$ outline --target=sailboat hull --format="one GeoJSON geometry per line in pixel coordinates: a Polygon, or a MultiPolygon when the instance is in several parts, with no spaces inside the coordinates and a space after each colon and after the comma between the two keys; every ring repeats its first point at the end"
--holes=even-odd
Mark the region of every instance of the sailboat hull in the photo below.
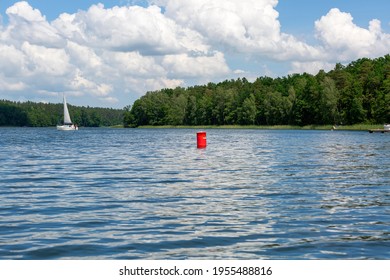
{"type": "Polygon", "coordinates": [[[70,125],[57,125],[57,130],[64,131],[71,131],[78,130],[78,127],[72,124],[70,125]]]}

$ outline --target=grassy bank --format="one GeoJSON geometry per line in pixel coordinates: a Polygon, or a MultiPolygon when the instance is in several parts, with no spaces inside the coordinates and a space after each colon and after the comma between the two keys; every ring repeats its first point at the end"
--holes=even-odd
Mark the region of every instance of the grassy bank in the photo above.
{"type": "Polygon", "coordinates": [[[379,124],[373,125],[375,124],[354,124],[356,125],[352,125],[338,126],[337,129],[342,130],[349,130],[364,131],[372,129],[382,129],[384,128],[383,124],[379,124]]]}
{"type": "MultiPolygon", "coordinates": [[[[143,129],[158,128],[163,128],[167,129],[171,128],[180,129],[252,129],[275,130],[332,130],[334,126],[330,125],[310,125],[301,127],[299,126],[284,125],[266,126],[260,126],[252,125],[248,126],[234,125],[229,125],[219,126],[207,125],[205,126],[140,126],[139,128],[143,129]]],[[[357,124],[355,125],[345,125],[347,126],[342,125],[336,127],[336,130],[347,130],[360,131],[364,131],[372,129],[383,128],[383,125],[361,124],[357,124]]]]}

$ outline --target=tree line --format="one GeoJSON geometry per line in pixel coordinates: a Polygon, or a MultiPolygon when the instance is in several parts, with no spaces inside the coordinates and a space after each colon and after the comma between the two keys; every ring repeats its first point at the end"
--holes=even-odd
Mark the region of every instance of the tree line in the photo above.
{"type": "Polygon", "coordinates": [[[124,126],[133,127],[145,125],[289,125],[303,126],[308,125],[373,123],[377,124],[390,122],[390,54],[386,56],[374,59],[363,58],[355,61],[345,66],[339,63],[335,65],[334,69],[328,72],[321,70],[315,75],[305,73],[301,74],[295,74],[280,78],[260,77],[251,83],[245,78],[185,88],[165,89],[149,92],[134,102],[133,106],[126,111],[124,117],[124,126]]]}
{"type": "MultiPolygon", "coordinates": [[[[63,122],[63,104],[59,104],[27,102],[16,102],[4,100],[0,100],[0,126],[19,126],[42,127],[46,127],[55,126],[63,122]]],[[[124,110],[105,108],[72,106],[68,104],[68,107],[72,117],[72,121],[80,126],[88,127],[111,126],[121,124],[123,124],[124,110]]]]}

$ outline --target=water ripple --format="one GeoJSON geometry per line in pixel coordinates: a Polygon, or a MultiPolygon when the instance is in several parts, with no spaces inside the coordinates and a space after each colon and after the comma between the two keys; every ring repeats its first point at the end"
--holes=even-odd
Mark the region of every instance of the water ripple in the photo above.
{"type": "Polygon", "coordinates": [[[251,258],[278,259],[390,259],[390,197],[389,192],[390,136],[360,132],[229,130],[208,130],[208,147],[204,150],[195,149],[195,130],[140,130],[84,129],[74,133],[61,133],[53,129],[1,128],[0,147],[0,259],[247,259],[251,258]]]}

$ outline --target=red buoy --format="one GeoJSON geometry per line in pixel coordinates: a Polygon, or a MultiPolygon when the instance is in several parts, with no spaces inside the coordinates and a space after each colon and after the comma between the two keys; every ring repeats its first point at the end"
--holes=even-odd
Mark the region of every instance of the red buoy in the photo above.
{"type": "Polygon", "coordinates": [[[206,132],[202,131],[201,132],[197,132],[197,148],[200,149],[206,148],[207,144],[206,132]]]}

